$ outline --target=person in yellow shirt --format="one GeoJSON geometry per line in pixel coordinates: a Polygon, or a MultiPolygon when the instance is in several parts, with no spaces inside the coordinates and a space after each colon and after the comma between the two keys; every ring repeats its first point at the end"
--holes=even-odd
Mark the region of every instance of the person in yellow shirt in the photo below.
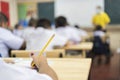
{"type": "Polygon", "coordinates": [[[104,31],[106,29],[106,25],[110,23],[110,18],[106,12],[102,11],[102,10],[101,6],[99,6],[95,9],[97,9],[97,13],[93,18],[92,22],[94,26],[100,25],[104,31]]]}

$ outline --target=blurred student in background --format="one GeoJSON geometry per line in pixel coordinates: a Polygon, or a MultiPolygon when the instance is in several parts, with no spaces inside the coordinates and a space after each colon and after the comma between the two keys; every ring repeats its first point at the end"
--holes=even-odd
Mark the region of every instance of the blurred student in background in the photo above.
{"type": "Polygon", "coordinates": [[[85,30],[81,29],[78,25],[73,26],[77,29],[78,33],[82,40],[83,41],[84,41],[88,38],[88,34],[85,30]]]}
{"type": "Polygon", "coordinates": [[[76,44],[80,42],[81,41],[81,37],[79,35],[77,30],[73,27],[69,26],[66,18],[62,16],[58,17],[57,17],[55,21],[56,27],[56,33],[57,33],[62,36],[68,38],[68,40],[72,41],[74,45],[75,44],[76,44]]]}
{"type": "MultiPolygon", "coordinates": [[[[23,30],[22,37],[26,42],[26,49],[29,50],[31,49],[31,45],[35,43],[33,42],[32,44],[31,41],[33,39],[32,36],[34,33],[36,28],[37,20],[36,20],[32,18],[31,18],[28,24],[28,27],[23,30]]],[[[34,47],[34,46],[33,45],[33,47],[34,47]]]]}
{"type": "Polygon", "coordinates": [[[28,35],[32,33],[35,29],[37,22],[37,20],[36,20],[32,18],[31,18],[29,22],[28,27],[23,30],[23,32],[22,37],[27,38],[28,35]]]}
{"type": "Polygon", "coordinates": [[[48,19],[42,18],[43,19],[39,19],[37,25],[37,27],[41,27],[45,29],[49,30],[53,29],[51,27],[51,23],[48,19]]]}
{"type": "Polygon", "coordinates": [[[22,25],[18,24],[16,24],[14,28],[16,29],[13,30],[13,34],[15,34],[17,36],[21,37],[23,32],[23,28],[22,25]]]}
{"type": "Polygon", "coordinates": [[[32,36],[31,43],[34,43],[32,44],[31,45],[31,49],[39,50],[42,49],[42,48],[53,34],[55,34],[55,36],[51,43],[50,44],[47,48],[47,50],[50,50],[54,48],[54,46],[59,46],[64,47],[62,46],[66,45],[67,41],[67,39],[63,37],[56,34],[51,28],[51,22],[49,20],[45,19],[39,19],[37,23],[37,27],[36,27],[35,31],[32,36]]]}
{"type": "Polygon", "coordinates": [[[48,45],[49,49],[57,48],[61,48],[70,44],[67,43],[69,43],[68,39],[58,34],[53,30],[52,30],[51,26],[51,22],[47,19],[43,19],[45,18],[41,19],[38,21],[38,22],[37,26],[40,27],[44,28],[46,32],[50,33],[48,34],[54,33],[55,35],[54,39],[53,40],[49,46],[48,45]]]}
{"type": "Polygon", "coordinates": [[[4,14],[0,12],[0,53],[2,57],[9,57],[9,52],[7,52],[11,49],[24,49],[26,44],[25,45],[25,41],[19,37],[15,36],[12,32],[7,29],[8,23],[8,19],[4,14]]]}
{"type": "Polygon", "coordinates": [[[93,34],[94,37],[93,42],[93,47],[92,52],[93,52],[95,57],[98,57],[98,63],[102,63],[101,62],[103,54],[106,58],[106,64],[110,62],[110,50],[109,43],[107,41],[107,34],[103,31],[101,26],[99,25],[97,25],[95,30],[93,34]]]}
{"type": "Polygon", "coordinates": [[[96,11],[96,13],[94,17],[93,18],[92,22],[94,26],[100,25],[104,31],[105,29],[106,31],[106,27],[110,22],[110,18],[107,13],[102,10],[101,6],[97,6],[96,11]]]}

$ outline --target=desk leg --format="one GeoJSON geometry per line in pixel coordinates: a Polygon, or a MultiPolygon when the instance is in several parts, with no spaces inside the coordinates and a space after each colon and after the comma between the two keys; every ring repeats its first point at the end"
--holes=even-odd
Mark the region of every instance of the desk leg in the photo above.
{"type": "Polygon", "coordinates": [[[86,51],[84,49],[82,52],[83,58],[86,58],[86,51]]]}

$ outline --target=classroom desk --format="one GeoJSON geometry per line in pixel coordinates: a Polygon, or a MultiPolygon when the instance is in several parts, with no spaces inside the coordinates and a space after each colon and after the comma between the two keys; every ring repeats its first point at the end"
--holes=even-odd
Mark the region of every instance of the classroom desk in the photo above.
{"type": "Polygon", "coordinates": [[[85,59],[86,56],[86,52],[87,50],[91,50],[93,46],[93,43],[91,42],[83,42],[81,43],[76,45],[68,46],[63,49],[68,50],[82,50],[82,54],[85,59]]]}
{"type": "MultiPolygon", "coordinates": [[[[63,58],[65,59],[57,58],[49,58],[48,60],[48,64],[54,69],[58,76],[59,80],[88,80],[89,73],[90,71],[91,63],[91,59],[77,59],[63,58]]],[[[28,58],[23,58],[25,59],[21,58],[6,58],[10,60],[15,60],[17,61],[15,65],[22,66],[29,65],[32,59],[28,58]],[[29,62],[24,62],[27,61],[29,62]]]]}

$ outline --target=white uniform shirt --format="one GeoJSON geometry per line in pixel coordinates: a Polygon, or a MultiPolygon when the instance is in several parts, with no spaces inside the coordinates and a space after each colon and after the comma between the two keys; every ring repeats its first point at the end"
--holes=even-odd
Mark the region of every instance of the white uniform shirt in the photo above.
{"type": "Polygon", "coordinates": [[[33,27],[28,27],[23,30],[22,39],[23,37],[26,42],[26,50],[30,50],[31,49],[31,45],[32,43],[31,42],[33,41],[31,41],[33,33],[35,32],[35,28],[33,27]]]}
{"type": "Polygon", "coordinates": [[[46,28],[46,31],[50,33],[55,34],[55,36],[48,47],[50,51],[51,48],[52,50],[54,46],[61,46],[61,47],[65,46],[66,42],[67,44],[68,39],[67,38],[62,36],[58,34],[54,31],[52,30],[47,30],[46,28]]]}
{"type": "Polygon", "coordinates": [[[34,70],[23,67],[19,67],[11,64],[8,64],[4,62],[0,59],[0,80],[52,80],[51,77],[47,76],[49,75],[41,74],[38,73],[34,70]]]}
{"type": "Polygon", "coordinates": [[[86,31],[81,29],[76,29],[78,30],[78,34],[82,37],[84,37],[88,36],[88,35],[86,31]]]}
{"type": "Polygon", "coordinates": [[[95,36],[97,36],[101,37],[105,36],[105,32],[101,31],[96,31],[92,34],[95,36]]]}
{"type": "Polygon", "coordinates": [[[64,27],[60,27],[56,29],[56,33],[58,33],[58,34],[67,38],[71,41],[76,42],[80,42],[81,41],[81,37],[79,36],[78,32],[75,28],[68,26],[64,27]]]}
{"type": "MultiPolygon", "coordinates": [[[[27,32],[25,29],[23,36],[24,34],[23,38],[26,40],[27,44],[27,48],[25,49],[30,50],[40,50],[44,47],[42,46],[45,46],[46,42],[48,42],[49,38],[54,34],[56,33],[53,31],[44,29],[40,27],[41,28],[34,29],[30,29],[29,27],[29,31],[27,28],[27,32]]],[[[67,43],[67,39],[65,38],[63,38],[57,35],[55,35],[55,36],[51,43],[48,45],[47,50],[49,50],[53,49],[53,46],[58,45],[62,46],[66,44],[67,43]]]]}
{"type": "Polygon", "coordinates": [[[3,57],[8,57],[8,50],[11,49],[20,49],[20,48],[22,45],[24,41],[24,40],[18,37],[13,34],[12,33],[12,32],[6,29],[0,27],[0,53],[2,56],[3,57]]]}
{"type": "Polygon", "coordinates": [[[15,29],[13,30],[13,34],[15,34],[17,36],[21,37],[23,32],[23,30],[19,30],[15,29]]]}

